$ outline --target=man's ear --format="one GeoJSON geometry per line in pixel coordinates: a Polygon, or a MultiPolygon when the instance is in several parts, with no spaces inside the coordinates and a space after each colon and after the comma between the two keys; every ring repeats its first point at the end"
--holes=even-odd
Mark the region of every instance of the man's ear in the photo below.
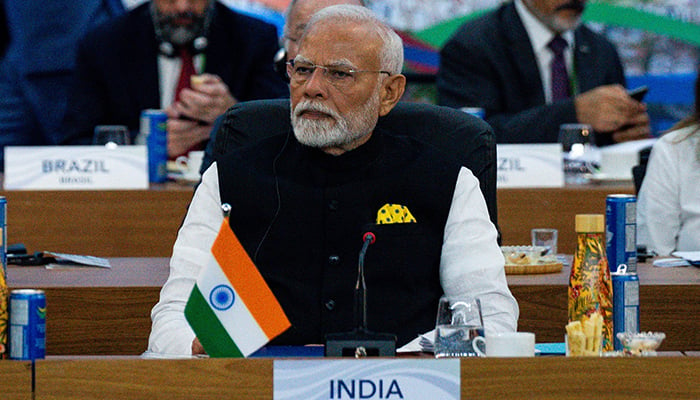
{"type": "Polygon", "coordinates": [[[401,98],[405,90],[406,80],[405,76],[401,74],[397,74],[385,78],[382,84],[382,88],[380,90],[380,100],[379,115],[383,116],[389,113],[401,98]]]}

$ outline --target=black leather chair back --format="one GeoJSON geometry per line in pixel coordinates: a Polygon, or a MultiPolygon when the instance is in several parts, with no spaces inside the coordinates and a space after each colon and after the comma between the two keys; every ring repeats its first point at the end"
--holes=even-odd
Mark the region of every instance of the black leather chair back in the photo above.
{"type": "MultiPolygon", "coordinates": [[[[492,221],[497,227],[496,178],[496,153],[495,136],[490,126],[481,119],[451,108],[419,103],[400,102],[389,114],[379,119],[378,126],[393,133],[413,136],[437,148],[449,157],[454,157],[477,177],[492,221]]],[[[202,168],[206,169],[211,163],[214,156],[221,155],[273,135],[287,133],[291,128],[289,99],[275,99],[273,100],[259,100],[239,103],[227,111],[218,125],[213,131],[202,168]]]]}

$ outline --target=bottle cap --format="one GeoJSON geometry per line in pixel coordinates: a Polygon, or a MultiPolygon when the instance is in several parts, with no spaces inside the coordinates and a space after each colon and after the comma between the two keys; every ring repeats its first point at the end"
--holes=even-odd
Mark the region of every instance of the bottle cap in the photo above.
{"type": "Polygon", "coordinates": [[[575,216],[575,228],[576,232],[605,232],[605,223],[603,214],[579,214],[575,216]]]}

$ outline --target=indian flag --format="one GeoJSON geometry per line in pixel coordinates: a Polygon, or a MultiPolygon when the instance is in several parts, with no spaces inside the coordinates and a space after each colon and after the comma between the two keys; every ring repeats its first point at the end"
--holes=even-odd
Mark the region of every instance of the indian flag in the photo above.
{"type": "Polygon", "coordinates": [[[229,226],[229,219],[226,215],[211,250],[211,256],[201,273],[190,295],[184,311],[187,320],[207,353],[211,357],[247,357],[290,327],[290,323],[276,298],[229,226]]]}

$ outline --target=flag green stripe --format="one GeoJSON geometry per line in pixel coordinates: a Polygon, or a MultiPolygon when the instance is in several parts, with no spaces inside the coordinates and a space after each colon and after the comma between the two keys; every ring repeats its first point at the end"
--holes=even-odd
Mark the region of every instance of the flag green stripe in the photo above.
{"type": "Polygon", "coordinates": [[[211,357],[243,357],[243,355],[231,338],[200,291],[196,284],[191,293],[185,308],[184,313],[187,320],[203,346],[207,353],[211,357]]]}

